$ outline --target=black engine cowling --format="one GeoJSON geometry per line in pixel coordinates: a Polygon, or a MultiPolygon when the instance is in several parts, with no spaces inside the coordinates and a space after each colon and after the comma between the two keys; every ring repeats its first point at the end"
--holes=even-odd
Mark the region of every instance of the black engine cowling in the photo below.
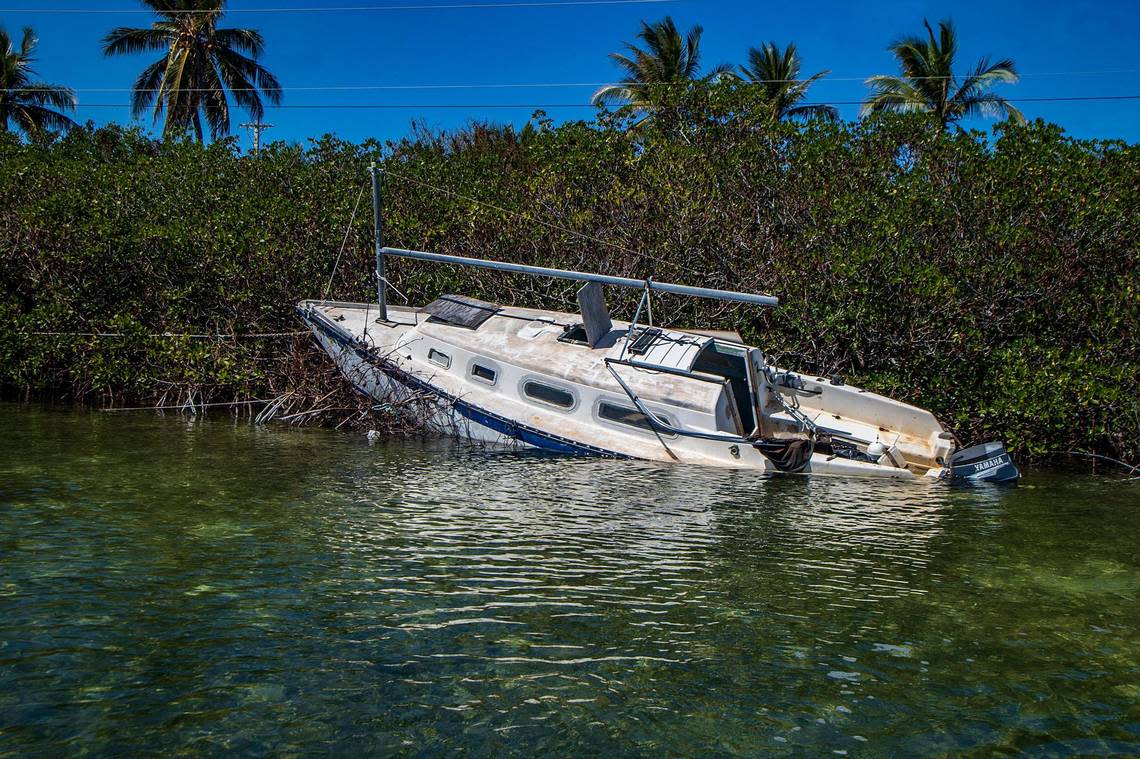
{"type": "Polygon", "coordinates": [[[949,462],[950,476],[952,480],[975,482],[1006,482],[1015,481],[1020,477],[1020,473],[1001,442],[989,442],[965,449],[952,455],[949,462]]]}

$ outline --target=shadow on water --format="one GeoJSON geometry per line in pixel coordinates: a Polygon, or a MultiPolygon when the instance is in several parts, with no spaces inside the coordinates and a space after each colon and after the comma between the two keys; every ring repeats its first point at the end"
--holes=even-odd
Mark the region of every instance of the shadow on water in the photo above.
{"type": "Polygon", "coordinates": [[[0,405],[9,445],[0,465],[0,755],[167,752],[415,754],[549,751],[633,755],[669,753],[869,755],[1017,751],[1046,756],[1140,752],[1140,638],[1136,635],[1138,491],[1110,480],[1033,472],[1016,488],[950,488],[942,484],[760,476],[745,472],[486,451],[443,441],[368,442],[328,431],[267,429],[216,419],[64,413],[0,405]]]}

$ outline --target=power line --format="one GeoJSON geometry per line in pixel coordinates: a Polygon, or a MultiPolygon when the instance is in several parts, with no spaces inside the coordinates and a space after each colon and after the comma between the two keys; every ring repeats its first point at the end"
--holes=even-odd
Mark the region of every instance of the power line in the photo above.
{"type": "MultiPolygon", "coordinates": [[[[622,84],[612,82],[562,82],[409,84],[352,85],[317,85],[280,87],[280,91],[305,92],[346,91],[464,90],[479,89],[525,89],[598,87],[622,84]]],[[[1018,75],[1022,77],[1056,77],[1101,76],[1140,73],[1140,68],[1057,72],[1029,72],[1018,75]]],[[[104,93],[133,92],[133,87],[80,87],[71,89],[76,92],[104,93]]],[[[816,81],[814,85],[830,82],[865,82],[871,75],[865,76],[826,77],[816,81]]],[[[788,83],[804,83],[803,79],[765,79],[761,80],[750,80],[745,84],[788,83]]],[[[0,89],[3,92],[24,92],[44,90],[50,88],[25,87],[0,89]]],[[[174,88],[166,92],[197,92],[212,91],[212,88],[174,88]]],[[[929,76],[925,77],[906,77],[915,80],[941,80],[955,77],[929,76]]],[[[674,84],[662,83],[658,87],[689,86],[688,81],[674,84]]],[[[232,91],[261,91],[257,88],[232,88],[232,91]]]]}
{"type": "MultiPolygon", "coordinates": [[[[276,7],[248,8],[227,8],[222,12],[226,14],[241,13],[265,13],[368,12],[426,10],[499,9],[524,8],[549,8],[567,6],[634,5],[672,3],[680,0],[520,0],[522,1],[495,3],[491,2],[403,5],[276,7]]],[[[0,13],[81,14],[90,15],[137,14],[154,14],[155,10],[143,8],[0,8],[0,13]]],[[[200,9],[179,9],[176,14],[213,14],[219,11],[200,9]]]]}
{"type": "MultiPolygon", "coordinates": [[[[582,83],[501,83],[382,85],[327,85],[280,87],[280,91],[306,91],[311,92],[336,91],[428,90],[503,89],[559,88],[596,87],[613,84],[611,81],[582,83]]],[[[135,88],[129,87],[99,88],[80,88],[71,88],[74,92],[106,93],[133,92],[135,88]]],[[[26,92],[53,89],[45,87],[1,88],[0,92],[26,92]]],[[[162,92],[211,92],[214,88],[171,88],[162,92]]],[[[232,91],[246,91],[261,92],[260,88],[228,88],[232,91]]]]}
{"type": "MultiPolygon", "coordinates": [[[[592,109],[596,107],[587,102],[583,103],[540,104],[514,103],[421,104],[411,103],[383,104],[340,104],[297,104],[268,106],[273,109],[314,110],[327,109],[417,109],[421,108],[441,109],[488,108],[588,108],[592,109]]],[[[103,108],[133,108],[130,103],[84,103],[80,102],[76,107],[103,108]]]]}
{"type": "Polygon", "coordinates": [[[264,339],[299,336],[310,334],[306,329],[299,331],[251,333],[173,333],[169,332],[157,333],[92,332],[68,331],[21,331],[13,334],[24,336],[84,337],[107,338],[155,338],[188,339],[264,339]]]}
{"type": "MultiPolygon", "coordinates": [[[[291,104],[269,107],[273,109],[292,110],[388,110],[411,109],[501,109],[518,108],[537,109],[570,108],[594,109],[598,107],[588,102],[582,103],[497,103],[347,103],[291,104]]],[[[1009,102],[1083,102],[1140,100],[1140,94],[1126,94],[1128,95],[1027,97],[1019,98],[1004,98],[1009,102]]],[[[863,105],[865,100],[832,100],[797,104],[797,106],[856,105],[863,105]]],[[[77,108],[132,108],[130,103],[80,103],[77,108]]]]}

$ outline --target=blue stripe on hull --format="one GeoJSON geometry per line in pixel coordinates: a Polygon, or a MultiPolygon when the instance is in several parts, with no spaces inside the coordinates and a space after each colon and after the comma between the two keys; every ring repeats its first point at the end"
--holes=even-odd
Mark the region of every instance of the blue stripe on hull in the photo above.
{"type": "Polygon", "coordinates": [[[540,449],[558,453],[623,458],[631,458],[626,455],[545,432],[478,407],[429,384],[395,365],[378,357],[371,351],[360,346],[339,331],[311,318],[305,311],[298,309],[302,319],[312,327],[343,347],[352,351],[360,358],[395,381],[416,390],[430,393],[449,403],[458,414],[468,420],[483,426],[511,439],[517,440],[540,449]]]}

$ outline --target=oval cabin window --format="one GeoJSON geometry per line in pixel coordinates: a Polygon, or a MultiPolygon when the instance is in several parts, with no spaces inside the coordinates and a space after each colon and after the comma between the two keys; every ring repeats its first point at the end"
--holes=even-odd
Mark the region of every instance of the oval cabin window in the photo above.
{"type": "Polygon", "coordinates": [[[564,409],[574,408],[575,398],[573,394],[566,390],[535,381],[526,381],[523,386],[523,392],[527,397],[545,404],[564,409]]]}
{"type": "MultiPolygon", "coordinates": [[[[597,413],[600,419],[632,427],[649,432],[653,432],[654,428],[647,417],[635,408],[603,401],[598,404],[597,413]]],[[[663,414],[655,412],[659,418],[667,424],[673,427],[673,422],[663,414]]],[[[663,433],[670,436],[669,433],[663,433]]]]}
{"type": "Polygon", "coordinates": [[[451,360],[450,356],[433,348],[429,349],[428,360],[446,369],[449,369],[451,364],[451,360]]]}

